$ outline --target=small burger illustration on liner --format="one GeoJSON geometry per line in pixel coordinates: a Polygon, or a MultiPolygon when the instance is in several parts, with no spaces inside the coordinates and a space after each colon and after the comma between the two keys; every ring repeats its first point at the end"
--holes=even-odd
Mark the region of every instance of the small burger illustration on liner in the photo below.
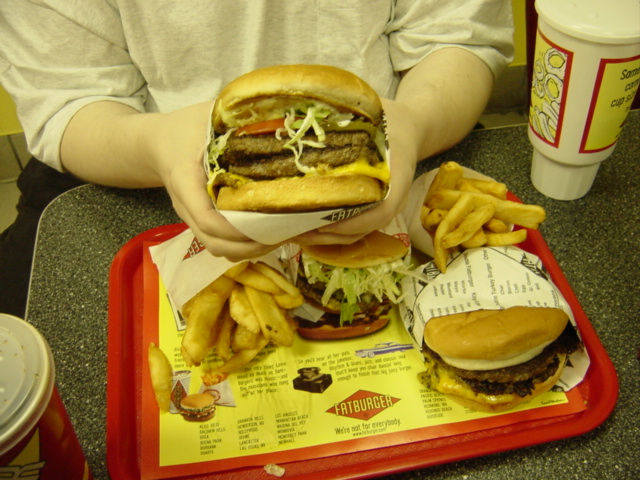
{"type": "Polygon", "coordinates": [[[215,399],[212,395],[205,393],[189,394],[181,399],[180,404],[179,412],[186,421],[195,422],[204,422],[210,420],[215,416],[216,408],[214,403],[215,399]]]}

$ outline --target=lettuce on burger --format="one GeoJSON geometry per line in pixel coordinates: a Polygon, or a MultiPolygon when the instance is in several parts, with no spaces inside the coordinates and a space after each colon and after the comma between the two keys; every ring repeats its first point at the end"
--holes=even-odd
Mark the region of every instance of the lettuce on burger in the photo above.
{"type": "Polygon", "coordinates": [[[298,332],[303,337],[314,339],[327,339],[350,338],[373,333],[387,325],[392,307],[399,302],[401,295],[399,284],[400,279],[411,272],[404,260],[408,252],[408,245],[397,237],[379,231],[375,231],[351,245],[315,245],[301,246],[301,256],[296,283],[307,303],[322,311],[322,315],[315,321],[302,318],[297,314],[298,332]]]}
{"type": "Polygon", "coordinates": [[[382,200],[387,192],[390,173],[384,157],[386,149],[382,106],[379,97],[371,87],[356,75],[335,67],[320,65],[279,65],[256,70],[239,77],[225,86],[216,100],[212,114],[213,138],[209,147],[210,168],[208,190],[219,210],[248,210],[268,213],[310,211],[372,203],[382,200]]]}

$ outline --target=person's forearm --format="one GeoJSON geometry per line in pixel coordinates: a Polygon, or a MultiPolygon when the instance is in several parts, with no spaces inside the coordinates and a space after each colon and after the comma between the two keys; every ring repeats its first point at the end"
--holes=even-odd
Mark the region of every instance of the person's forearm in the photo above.
{"type": "Polygon", "coordinates": [[[90,103],[77,112],[68,125],[61,144],[61,160],[65,169],[85,181],[112,186],[131,188],[161,186],[161,180],[156,170],[152,168],[147,140],[152,137],[152,130],[157,123],[157,114],[142,114],[123,104],[106,101],[90,103]]]}
{"type": "Polygon", "coordinates": [[[400,83],[396,97],[396,101],[403,104],[412,111],[413,126],[416,130],[412,133],[412,138],[418,139],[417,158],[423,159],[452,147],[466,136],[474,126],[485,108],[493,87],[493,75],[484,62],[473,54],[463,49],[454,47],[437,50],[405,74],[400,83]]]}

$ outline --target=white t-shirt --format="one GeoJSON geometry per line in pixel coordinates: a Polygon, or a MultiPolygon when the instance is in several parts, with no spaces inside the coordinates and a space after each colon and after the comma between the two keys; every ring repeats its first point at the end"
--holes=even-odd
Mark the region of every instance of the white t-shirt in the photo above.
{"type": "Polygon", "coordinates": [[[495,75],[510,61],[513,54],[511,4],[508,0],[121,0],[1,0],[0,5],[0,81],[16,101],[30,151],[37,158],[57,169],[61,169],[59,150],[61,138],[71,117],[84,105],[104,98],[125,103],[141,111],[170,111],[195,103],[213,99],[222,86],[242,73],[273,64],[306,63],[335,65],[351,71],[365,79],[382,97],[393,98],[401,71],[409,69],[430,53],[444,46],[458,46],[472,51],[486,63],[495,75]]]}

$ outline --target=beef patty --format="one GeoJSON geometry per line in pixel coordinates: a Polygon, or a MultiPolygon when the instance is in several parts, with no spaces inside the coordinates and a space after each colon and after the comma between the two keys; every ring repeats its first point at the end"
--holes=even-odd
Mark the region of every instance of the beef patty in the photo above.
{"type": "MultiPolygon", "coordinates": [[[[286,140],[279,140],[273,135],[245,135],[243,136],[232,136],[228,139],[226,151],[218,159],[220,166],[229,172],[247,177],[255,180],[302,175],[295,164],[293,151],[284,147],[286,140]]],[[[351,163],[361,158],[365,158],[370,165],[381,161],[375,144],[367,132],[363,131],[331,131],[326,133],[324,148],[304,147],[300,159],[300,163],[306,166],[321,169],[341,166],[351,163]]],[[[309,135],[304,138],[317,143],[318,138],[314,135],[309,135]]]]}

